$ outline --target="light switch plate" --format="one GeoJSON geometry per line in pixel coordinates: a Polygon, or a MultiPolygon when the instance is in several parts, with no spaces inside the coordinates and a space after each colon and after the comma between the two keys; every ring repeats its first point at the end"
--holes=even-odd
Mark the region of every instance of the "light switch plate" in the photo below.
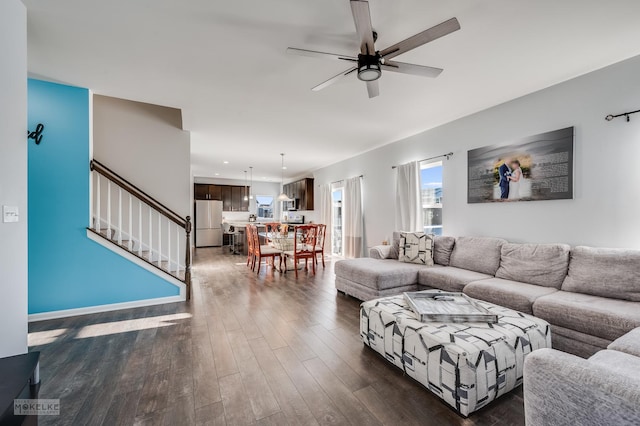
{"type": "Polygon", "coordinates": [[[3,206],[2,210],[3,212],[3,222],[5,223],[18,222],[19,220],[19,210],[17,206],[3,206]]]}

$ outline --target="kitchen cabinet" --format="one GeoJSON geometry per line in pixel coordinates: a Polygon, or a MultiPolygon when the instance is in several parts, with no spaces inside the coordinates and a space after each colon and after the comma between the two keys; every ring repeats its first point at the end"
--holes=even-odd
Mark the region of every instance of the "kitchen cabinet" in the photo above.
{"type": "Polygon", "coordinates": [[[289,198],[298,200],[297,210],[314,210],[314,178],[305,178],[294,182],[283,185],[283,191],[289,198]]]}
{"type": "Polygon", "coordinates": [[[232,207],[231,211],[248,211],[249,204],[249,200],[244,201],[244,196],[248,194],[247,189],[243,186],[232,186],[232,198],[231,207],[232,207]]]}
{"type": "Polygon", "coordinates": [[[226,186],[221,186],[221,199],[223,203],[223,211],[232,211],[232,187],[230,186],[224,185],[226,186]]]}
{"type": "Polygon", "coordinates": [[[249,211],[249,201],[244,201],[244,196],[247,191],[244,186],[225,185],[205,184],[194,184],[194,200],[218,200],[223,202],[223,211],[249,211]]]}
{"type": "Polygon", "coordinates": [[[208,200],[209,198],[209,185],[205,184],[195,184],[194,187],[194,199],[197,200],[208,200]]]}

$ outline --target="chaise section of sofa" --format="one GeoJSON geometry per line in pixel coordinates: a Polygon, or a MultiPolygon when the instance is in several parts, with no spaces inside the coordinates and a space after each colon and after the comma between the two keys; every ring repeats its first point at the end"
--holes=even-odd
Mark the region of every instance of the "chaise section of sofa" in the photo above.
{"type": "Polygon", "coordinates": [[[368,258],[360,258],[340,261],[336,263],[335,268],[336,279],[335,283],[337,290],[364,301],[401,293],[405,291],[413,291],[417,290],[418,273],[425,266],[400,262],[396,260],[384,260],[368,258]]]}
{"type": "Polygon", "coordinates": [[[336,279],[335,284],[338,291],[364,301],[376,298],[400,294],[406,291],[414,291],[418,289],[418,275],[420,271],[427,269],[441,269],[444,265],[448,265],[450,256],[455,242],[455,238],[438,236],[434,237],[434,266],[428,266],[398,261],[398,249],[400,238],[400,232],[394,232],[393,244],[388,246],[376,246],[371,249],[369,258],[350,259],[337,262],[335,266],[336,279]]]}

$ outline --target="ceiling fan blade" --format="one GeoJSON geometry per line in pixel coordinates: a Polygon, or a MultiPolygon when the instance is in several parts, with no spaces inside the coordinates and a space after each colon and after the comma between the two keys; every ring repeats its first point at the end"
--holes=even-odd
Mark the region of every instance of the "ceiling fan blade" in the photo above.
{"type": "Polygon", "coordinates": [[[366,82],[369,98],[373,98],[378,96],[379,94],[379,85],[378,80],[373,80],[375,81],[370,81],[366,82]]]}
{"type": "Polygon", "coordinates": [[[444,69],[419,65],[400,62],[392,61],[385,60],[381,66],[383,70],[426,77],[434,78],[438,76],[444,69]]]}
{"type": "Polygon", "coordinates": [[[352,62],[356,62],[357,58],[352,56],[335,54],[315,51],[290,47],[285,51],[289,54],[317,58],[348,61],[352,62]]]}
{"type": "Polygon", "coordinates": [[[407,52],[415,48],[456,31],[460,29],[460,24],[455,17],[406,39],[396,44],[385,49],[380,52],[381,58],[390,59],[394,57],[407,52]]]}
{"type": "Polygon", "coordinates": [[[342,78],[350,74],[355,71],[356,71],[357,67],[353,67],[339,74],[338,74],[322,83],[312,88],[313,91],[318,91],[323,89],[327,87],[336,82],[342,78]]]}
{"type": "Polygon", "coordinates": [[[371,21],[369,5],[368,1],[358,0],[351,0],[350,3],[356,29],[360,42],[360,49],[361,53],[371,55],[375,54],[373,31],[371,21]]]}

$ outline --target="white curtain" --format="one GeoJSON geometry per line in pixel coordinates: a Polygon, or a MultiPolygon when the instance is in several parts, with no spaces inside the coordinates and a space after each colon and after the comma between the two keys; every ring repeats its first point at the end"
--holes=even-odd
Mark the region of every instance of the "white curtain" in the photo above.
{"type": "Polygon", "coordinates": [[[320,185],[320,207],[319,205],[320,210],[319,223],[326,225],[325,241],[325,252],[331,254],[332,252],[332,242],[331,238],[332,232],[332,215],[333,217],[332,189],[331,184],[320,185]]]}
{"type": "Polygon", "coordinates": [[[362,199],[361,177],[346,179],[343,200],[343,234],[344,254],[346,258],[358,258],[362,256],[363,250],[363,222],[362,199]]]}
{"type": "Polygon", "coordinates": [[[423,231],[422,205],[420,185],[420,167],[419,162],[415,161],[397,167],[396,196],[396,230],[400,231],[419,232],[423,231]]]}

